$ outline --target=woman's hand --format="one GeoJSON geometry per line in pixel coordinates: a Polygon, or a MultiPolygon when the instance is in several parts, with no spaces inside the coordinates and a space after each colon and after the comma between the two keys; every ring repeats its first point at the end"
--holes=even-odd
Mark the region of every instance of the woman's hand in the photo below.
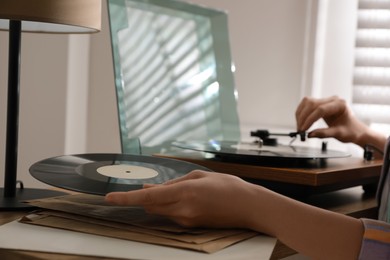
{"type": "Polygon", "coordinates": [[[386,137],[373,131],[366,125],[360,121],[354,116],[344,100],[339,98],[336,96],[326,98],[313,98],[305,97],[298,106],[295,114],[296,116],[297,127],[298,131],[306,131],[318,120],[322,118],[328,126],[327,128],[323,128],[315,129],[308,133],[308,137],[314,137],[323,138],[332,137],[337,139],[342,142],[351,142],[363,147],[368,144],[372,145],[383,151],[386,141],[386,137]]]}
{"type": "Polygon", "coordinates": [[[239,178],[231,175],[216,173],[210,173],[199,171],[194,171],[178,179],[172,180],[160,185],[145,185],[144,189],[126,192],[114,192],[106,195],[106,201],[113,204],[127,206],[143,206],[148,213],[165,216],[184,226],[223,227],[234,227],[251,228],[248,219],[251,207],[250,203],[256,197],[255,190],[261,187],[246,182],[239,178]]]}

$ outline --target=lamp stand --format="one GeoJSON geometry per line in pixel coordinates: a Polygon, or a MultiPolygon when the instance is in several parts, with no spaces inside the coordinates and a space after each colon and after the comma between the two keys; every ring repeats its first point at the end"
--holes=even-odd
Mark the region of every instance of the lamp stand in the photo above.
{"type": "Polygon", "coordinates": [[[18,146],[19,105],[20,87],[20,61],[21,39],[21,21],[11,20],[9,27],[9,49],[8,72],[8,85],[7,108],[6,152],[5,159],[4,189],[0,189],[0,192],[3,192],[3,197],[0,197],[0,210],[16,210],[33,208],[32,206],[21,202],[24,200],[35,199],[63,195],[64,193],[52,190],[30,189],[24,188],[23,183],[19,182],[21,186],[17,190],[17,168],[18,146]]]}

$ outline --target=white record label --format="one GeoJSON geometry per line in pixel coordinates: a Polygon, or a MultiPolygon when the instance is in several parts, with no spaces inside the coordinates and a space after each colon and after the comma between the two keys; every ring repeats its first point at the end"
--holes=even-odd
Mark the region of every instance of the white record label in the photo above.
{"type": "Polygon", "coordinates": [[[118,178],[125,179],[147,179],[155,177],[159,174],[158,173],[157,171],[153,169],[145,167],[130,165],[118,164],[120,165],[111,165],[103,166],[97,169],[97,172],[108,177],[118,178]]]}

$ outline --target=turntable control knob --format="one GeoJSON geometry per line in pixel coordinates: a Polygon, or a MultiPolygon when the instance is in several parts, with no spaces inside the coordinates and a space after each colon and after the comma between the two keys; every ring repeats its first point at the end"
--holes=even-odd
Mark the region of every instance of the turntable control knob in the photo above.
{"type": "Polygon", "coordinates": [[[326,152],[327,150],[327,142],[323,141],[322,143],[321,150],[322,152],[326,152]]]}

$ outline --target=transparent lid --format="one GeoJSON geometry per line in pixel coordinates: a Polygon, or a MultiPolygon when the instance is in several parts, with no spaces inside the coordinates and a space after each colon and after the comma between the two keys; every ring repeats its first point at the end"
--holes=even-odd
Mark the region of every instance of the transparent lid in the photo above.
{"type": "Polygon", "coordinates": [[[108,0],[109,14],[115,73],[115,81],[117,96],[122,147],[122,152],[149,154],[163,152],[172,141],[195,140],[205,141],[210,139],[235,141],[240,139],[239,122],[236,101],[236,95],[229,41],[227,13],[180,1],[168,0],[108,0]]]}

